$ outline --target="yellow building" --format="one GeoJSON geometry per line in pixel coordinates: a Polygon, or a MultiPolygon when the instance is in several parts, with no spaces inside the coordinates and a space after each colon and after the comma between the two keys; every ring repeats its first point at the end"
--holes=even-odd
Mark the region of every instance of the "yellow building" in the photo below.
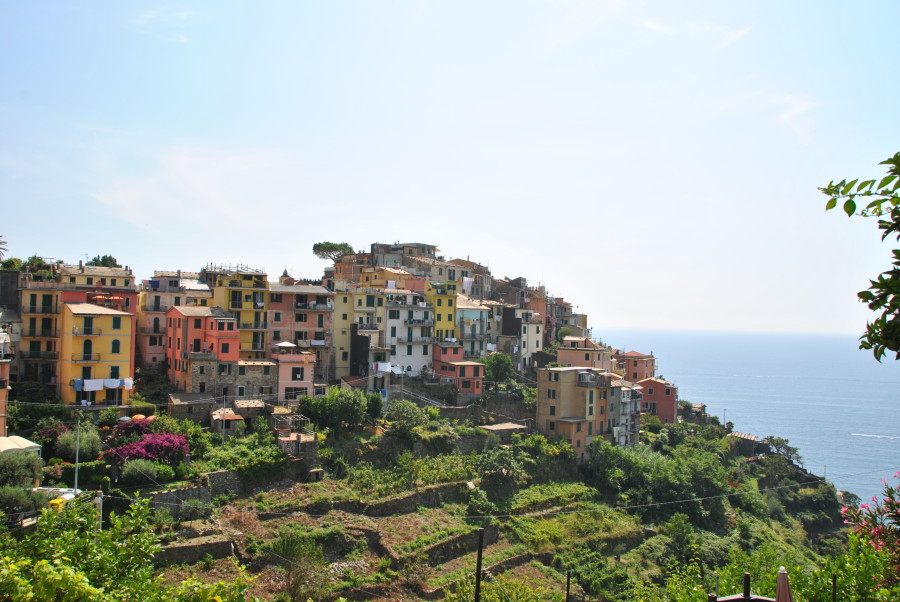
{"type": "Polygon", "coordinates": [[[427,282],[424,291],[426,301],[434,308],[435,316],[434,332],[436,340],[445,340],[459,337],[456,315],[457,284],[454,280],[446,282],[427,282]]]}
{"type": "Polygon", "coordinates": [[[235,266],[217,266],[210,264],[201,273],[201,278],[211,289],[213,294],[211,304],[231,312],[237,318],[240,335],[240,359],[264,359],[267,355],[267,313],[269,305],[269,285],[266,272],[241,265],[235,266]]]}
{"type": "Polygon", "coordinates": [[[339,379],[348,376],[361,374],[372,361],[372,355],[385,351],[386,294],[383,290],[371,288],[358,288],[353,290],[339,291],[335,293],[333,332],[332,336],[335,352],[335,377],[339,379]]]}
{"type": "Polygon", "coordinates": [[[61,309],[59,345],[60,397],[64,403],[79,403],[83,401],[94,403],[119,404],[127,402],[133,385],[134,357],[134,315],[108,307],[91,303],[64,303],[61,309]]]}
{"type": "Polygon", "coordinates": [[[23,279],[21,283],[21,336],[19,348],[20,368],[20,380],[31,381],[46,385],[53,395],[57,395],[57,388],[59,351],[58,347],[61,291],[56,288],[58,284],[51,282],[37,282],[23,279]]]}

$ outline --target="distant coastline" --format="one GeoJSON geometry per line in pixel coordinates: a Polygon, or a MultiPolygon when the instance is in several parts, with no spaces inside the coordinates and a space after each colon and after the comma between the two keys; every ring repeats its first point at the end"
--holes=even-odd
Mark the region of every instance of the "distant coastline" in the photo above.
{"type": "Polygon", "coordinates": [[[692,331],[661,331],[593,328],[593,335],[608,345],[655,354],[660,373],[677,385],[681,399],[706,405],[708,413],[733,424],[735,429],[762,437],[774,435],[786,438],[799,449],[805,468],[830,480],[839,489],[849,491],[866,500],[881,492],[881,481],[900,469],[900,408],[897,404],[900,387],[900,362],[877,363],[869,352],[857,350],[857,335],[845,334],[752,333],[692,331]]]}

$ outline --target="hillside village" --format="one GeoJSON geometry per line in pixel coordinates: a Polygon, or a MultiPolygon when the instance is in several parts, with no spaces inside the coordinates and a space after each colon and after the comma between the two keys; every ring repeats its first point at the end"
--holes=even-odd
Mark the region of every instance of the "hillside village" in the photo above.
{"type": "Polygon", "coordinates": [[[372,244],[369,251],[340,254],[319,279],[296,279],[283,272],[276,280],[261,270],[242,265],[205,265],[200,271],[162,270],[141,281],[128,267],[54,263],[42,274],[6,271],[0,275],[4,355],[2,382],[37,382],[45,387],[48,396],[66,404],[127,406],[136,384],[154,373],[164,375],[173,390],[166,401],[173,415],[190,416],[206,425],[222,422],[239,400],[257,400],[274,407],[288,405],[302,397],[323,395],[328,387],[336,386],[380,393],[385,400],[407,397],[404,390],[413,380],[423,384],[422,400],[437,404],[427,396],[427,385],[449,385],[456,390],[452,405],[472,404],[493,386],[480,362],[495,352],[510,357],[518,381],[537,387],[536,412],[527,418],[529,429],[566,438],[582,456],[593,437],[603,437],[620,446],[634,443],[641,413],[656,414],[664,424],[676,421],[677,386],[656,377],[656,358],[636,351],[610,349],[592,339],[587,316],[574,312],[572,303],[523,278],[495,278],[486,267],[468,259],[444,259],[435,245],[419,243],[372,244]]]}
{"type": "MultiPolygon", "coordinates": [[[[206,265],[198,271],[157,271],[143,281],[109,255],[75,265],[32,257],[0,273],[0,426],[13,435],[3,440],[0,492],[9,532],[0,532],[0,568],[17,577],[0,583],[0,598],[11,592],[83,590],[84,599],[469,600],[485,575],[485,600],[703,600],[721,571],[723,593],[737,593],[744,570],[752,570],[756,592],[774,591],[773,570],[783,563],[802,579],[807,592],[830,591],[832,575],[819,566],[826,554],[851,554],[835,487],[799,467],[797,450],[776,436],[764,441],[736,431],[678,397],[677,386],[658,375],[654,354],[604,346],[568,300],[522,278],[499,278],[471,259],[444,259],[432,244],[372,244],[368,252],[354,252],[347,244],[318,243],[316,254],[332,261],[319,279],[299,279],[245,266],[206,265]],[[673,598],[671,588],[698,595],[673,598]],[[52,575],[42,560],[56,558],[52,575]],[[73,541],[88,553],[72,554],[73,541]],[[116,562],[91,562],[105,554],[116,562]],[[121,540],[132,553],[121,557],[121,540]]],[[[842,593],[867,581],[840,555],[842,593]]]]}

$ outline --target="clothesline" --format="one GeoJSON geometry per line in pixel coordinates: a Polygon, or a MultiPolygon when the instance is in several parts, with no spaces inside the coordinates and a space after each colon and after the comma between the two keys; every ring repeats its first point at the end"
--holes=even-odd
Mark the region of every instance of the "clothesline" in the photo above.
{"type": "Polygon", "coordinates": [[[124,388],[132,391],[134,382],[132,377],[121,379],[73,379],[72,384],[75,391],[79,392],[83,391],[88,392],[95,391],[99,391],[105,388],[109,389],[124,388]]]}

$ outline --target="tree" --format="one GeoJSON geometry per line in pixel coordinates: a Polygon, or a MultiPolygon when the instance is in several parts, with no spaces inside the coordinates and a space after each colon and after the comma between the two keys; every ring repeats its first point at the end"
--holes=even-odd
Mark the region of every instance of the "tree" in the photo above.
{"type": "MultiPolygon", "coordinates": [[[[873,179],[860,182],[856,179],[849,182],[845,180],[836,183],[832,181],[825,187],[819,188],[829,199],[826,204],[826,210],[834,209],[839,203],[848,217],[855,214],[864,217],[875,216],[885,218],[878,221],[878,227],[882,232],[882,241],[893,235],[900,242],[900,151],[879,164],[888,166],[887,175],[878,181],[873,179]]],[[[873,351],[875,358],[881,361],[887,351],[896,352],[895,359],[900,360],[900,249],[894,249],[891,269],[880,274],[875,280],[871,280],[869,289],[859,292],[857,297],[873,311],[881,313],[868,325],[866,331],[860,339],[860,348],[873,351]]]]}
{"type": "Polygon", "coordinates": [[[367,404],[366,412],[374,421],[381,417],[383,410],[383,397],[378,393],[371,393],[366,396],[367,404]]]}
{"type": "Polygon", "coordinates": [[[2,235],[0,235],[0,259],[3,259],[8,249],[8,247],[7,243],[2,235]]]}
{"type": "Polygon", "coordinates": [[[326,241],[313,244],[312,252],[321,259],[325,259],[335,261],[344,255],[351,254],[354,252],[353,248],[347,243],[335,243],[326,241]]]}
{"type": "Polygon", "coordinates": [[[794,464],[799,464],[801,461],[798,448],[790,445],[788,440],[784,438],[774,436],[770,436],[766,439],[772,452],[773,453],[782,457],[786,460],[794,464]]]}
{"type": "Polygon", "coordinates": [[[385,417],[399,433],[407,435],[411,433],[416,427],[422,426],[428,423],[428,418],[424,410],[411,401],[405,400],[395,400],[390,404],[385,417]]]}
{"type": "Polygon", "coordinates": [[[40,481],[43,464],[41,460],[34,452],[26,451],[13,451],[0,454],[0,486],[25,487],[34,487],[36,482],[40,481]]]}
{"type": "Polygon", "coordinates": [[[105,254],[101,256],[97,255],[89,261],[85,265],[106,267],[115,268],[121,268],[122,266],[117,260],[114,256],[105,254]]]}
{"type": "Polygon", "coordinates": [[[494,382],[507,382],[513,380],[515,373],[514,365],[510,356],[502,353],[494,353],[479,361],[485,365],[485,379],[494,382]]]}

